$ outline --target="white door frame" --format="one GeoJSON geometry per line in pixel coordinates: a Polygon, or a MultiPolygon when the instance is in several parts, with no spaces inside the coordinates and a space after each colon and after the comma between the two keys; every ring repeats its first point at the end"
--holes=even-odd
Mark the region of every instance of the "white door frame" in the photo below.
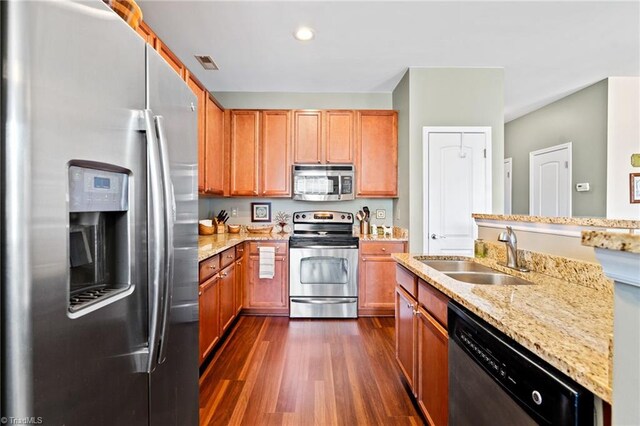
{"type": "MultiPolygon", "coordinates": [[[[508,163],[511,174],[509,177],[510,204],[511,203],[509,211],[507,211],[506,206],[506,202],[504,206],[503,212],[508,215],[512,214],[513,206],[513,161],[512,157],[504,158],[504,163],[505,167],[508,163]]],[[[507,176],[503,176],[503,179],[507,180],[507,176]]],[[[506,200],[506,192],[504,195],[504,200],[506,200]]]]}
{"type": "MultiPolygon", "coordinates": [[[[423,252],[428,254],[430,241],[429,236],[429,220],[428,216],[429,206],[429,151],[428,142],[430,133],[484,133],[486,136],[486,176],[485,180],[486,212],[473,212],[476,213],[490,213],[492,209],[492,137],[491,126],[425,126],[423,129],[423,139],[422,143],[423,155],[423,252]]],[[[477,239],[477,224],[474,227],[474,239],[477,239]]]]}
{"type": "Polygon", "coordinates": [[[560,150],[567,149],[569,155],[568,166],[568,184],[569,194],[568,198],[569,208],[569,216],[572,217],[572,146],[572,142],[568,142],[566,143],[548,147],[534,151],[529,153],[529,214],[532,213],[534,197],[532,189],[533,175],[533,158],[537,155],[560,150]]]}

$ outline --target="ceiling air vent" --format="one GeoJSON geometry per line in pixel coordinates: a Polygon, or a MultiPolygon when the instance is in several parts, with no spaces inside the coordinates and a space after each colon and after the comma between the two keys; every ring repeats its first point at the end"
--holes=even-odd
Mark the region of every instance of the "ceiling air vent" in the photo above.
{"type": "Polygon", "coordinates": [[[202,66],[207,70],[216,70],[220,69],[218,67],[211,57],[212,56],[202,55],[195,55],[195,57],[202,66]]]}

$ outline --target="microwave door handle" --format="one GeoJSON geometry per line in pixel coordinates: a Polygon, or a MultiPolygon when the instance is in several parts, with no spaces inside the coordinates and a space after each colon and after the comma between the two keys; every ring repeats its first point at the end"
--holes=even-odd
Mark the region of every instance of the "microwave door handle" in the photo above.
{"type": "Polygon", "coordinates": [[[166,262],[165,255],[165,240],[163,208],[165,204],[162,186],[162,175],[159,149],[152,111],[147,109],[144,113],[145,129],[146,133],[148,164],[147,168],[148,172],[147,184],[148,190],[148,239],[149,243],[148,270],[149,310],[149,332],[148,349],[147,372],[151,373],[156,369],[158,357],[158,345],[161,320],[163,269],[166,262]]]}
{"type": "Polygon", "coordinates": [[[170,174],[170,163],[168,154],[167,141],[164,126],[164,118],[161,116],[155,116],[155,122],[158,134],[158,143],[162,176],[163,193],[165,202],[164,211],[165,239],[165,268],[163,272],[163,278],[164,282],[162,299],[164,303],[160,320],[160,327],[158,357],[158,364],[162,364],[166,360],[167,342],[169,331],[168,325],[173,293],[174,263],[175,259],[174,252],[174,227],[176,220],[176,206],[174,189],[170,174]]]}

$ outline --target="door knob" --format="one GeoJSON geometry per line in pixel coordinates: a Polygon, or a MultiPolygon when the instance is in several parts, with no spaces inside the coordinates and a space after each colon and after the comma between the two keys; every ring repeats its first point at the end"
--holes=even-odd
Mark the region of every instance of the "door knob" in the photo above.
{"type": "Polygon", "coordinates": [[[431,239],[445,239],[446,237],[442,235],[432,234],[430,235],[431,239]]]}

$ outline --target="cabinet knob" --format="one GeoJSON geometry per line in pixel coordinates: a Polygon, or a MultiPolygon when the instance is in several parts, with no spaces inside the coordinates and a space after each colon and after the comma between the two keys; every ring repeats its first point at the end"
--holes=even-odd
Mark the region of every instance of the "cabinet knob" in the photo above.
{"type": "Polygon", "coordinates": [[[421,313],[417,310],[413,310],[413,314],[416,316],[419,316],[420,314],[421,313]]]}
{"type": "Polygon", "coordinates": [[[229,259],[233,258],[235,256],[229,255],[225,256],[229,259]]]}
{"type": "Polygon", "coordinates": [[[202,294],[202,291],[199,291],[199,296],[203,295],[202,294]]]}
{"type": "Polygon", "coordinates": [[[407,304],[407,308],[413,309],[413,308],[412,304],[408,303],[407,304]]]}
{"type": "Polygon", "coordinates": [[[222,278],[226,277],[229,275],[226,273],[221,273],[220,276],[222,278]]]}
{"type": "Polygon", "coordinates": [[[218,267],[214,266],[211,265],[207,267],[210,268],[208,269],[214,270],[218,267]]]}
{"type": "Polygon", "coordinates": [[[381,249],[383,252],[387,250],[385,249],[387,248],[383,247],[381,249]]]}

